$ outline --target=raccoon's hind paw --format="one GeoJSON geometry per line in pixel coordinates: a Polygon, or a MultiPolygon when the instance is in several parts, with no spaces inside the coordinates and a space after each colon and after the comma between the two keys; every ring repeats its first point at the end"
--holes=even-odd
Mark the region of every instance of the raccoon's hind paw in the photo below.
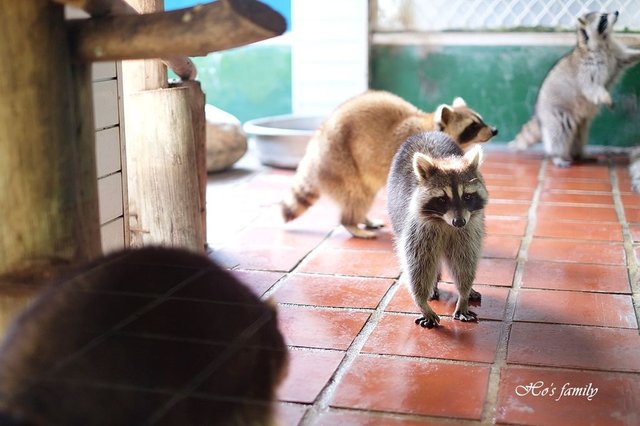
{"type": "Polygon", "coordinates": [[[470,310],[465,311],[467,312],[462,312],[459,310],[457,310],[454,315],[454,319],[459,320],[465,322],[476,322],[477,320],[477,314],[470,310]]]}
{"type": "Polygon", "coordinates": [[[415,323],[421,326],[421,327],[430,329],[438,326],[440,321],[440,319],[438,315],[434,313],[434,314],[428,316],[424,316],[420,317],[415,320],[415,323]]]}
{"type": "Polygon", "coordinates": [[[508,149],[512,150],[513,151],[522,151],[527,149],[528,148],[528,144],[524,141],[522,141],[517,139],[512,141],[507,144],[508,149]]]}
{"type": "Polygon", "coordinates": [[[377,233],[369,230],[361,229],[356,225],[344,225],[345,229],[355,237],[358,238],[369,239],[373,239],[377,237],[377,233]]]}
{"type": "Polygon", "coordinates": [[[436,286],[432,291],[431,294],[428,298],[429,301],[434,300],[439,300],[439,290],[436,286]]]}
{"type": "Polygon", "coordinates": [[[572,162],[571,160],[567,160],[560,157],[554,157],[553,156],[552,161],[555,166],[559,168],[567,168],[571,166],[572,162]]]}
{"type": "Polygon", "coordinates": [[[364,224],[366,229],[378,229],[383,228],[385,224],[384,221],[376,219],[370,219],[366,218],[364,224]]]}
{"type": "Polygon", "coordinates": [[[469,300],[472,301],[480,301],[481,299],[481,293],[477,292],[477,291],[472,289],[470,292],[469,296],[469,300]]]}

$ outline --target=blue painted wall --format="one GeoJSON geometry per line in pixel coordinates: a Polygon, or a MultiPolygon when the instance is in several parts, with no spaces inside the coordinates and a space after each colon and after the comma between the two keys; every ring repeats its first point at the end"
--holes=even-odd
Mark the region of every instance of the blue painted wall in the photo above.
{"type": "MultiPolygon", "coordinates": [[[[192,57],[198,71],[198,79],[206,96],[206,102],[224,110],[234,115],[243,122],[254,118],[291,113],[291,48],[287,43],[281,44],[257,44],[210,54],[204,57],[192,57]]],[[[289,0],[261,0],[283,15],[287,22],[287,28],[290,28],[291,5],[289,0]]],[[[165,10],[174,10],[210,2],[193,0],[165,0],[165,10]]],[[[169,78],[176,78],[174,74],[170,72],[169,78]]]]}
{"type": "MultiPolygon", "coordinates": [[[[268,5],[283,15],[287,23],[287,32],[290,28],[291,14],[291,0],[259,0],[268,5]]],[[[171,10],[180,9],[193,6],[198,4],[211,3],[214,1],[209,1],[201,0],[203,1],[191,0],[165,0],[164,2],[165,10],[171,10]]]]}

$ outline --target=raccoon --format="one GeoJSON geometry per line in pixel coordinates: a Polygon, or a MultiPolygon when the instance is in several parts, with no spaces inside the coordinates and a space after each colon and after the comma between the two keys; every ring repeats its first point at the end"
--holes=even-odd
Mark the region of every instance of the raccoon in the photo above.
{"type": "Polygon", "coordinates": [[[640,147],[635,147],[630,150],[628,155],[629,159],[629,164],[628,169],[631,181],[631,189],[635,192],[640,194],[640,147]]]}
{"type": "Polygon", "coordinates": [[[429,305],[428,300],[436,295],[439,267],[443,258],[454,279],[459,295],[453,318],[465,321],[477,321],[477,315],[468,307],[470,297],[479,298],[480,294],[472,290],[484,235],[484,208],[488,200],[488,193],[478,167],[483,159],[481,145],[476,145],[465,153],[453,139],[441,132],[424,132],[411,137],[401,146],[392,163],[387,189],[388,207],[396,242],[396,250],[412,295],[422,314],[415,323],[430,328],[439,325],[439,317],[429,305]]]}
{"type": "Polygon", "coordinates": [[[283,337],[278,329],[275,308],[262,301],[232,275],[203,256],[178,249],[146,248],[115,253],[69,273],[66,278],[52,283],[13,323],[0,349],[0,423],[26,426],[55,425],[140,425],[144,424],[221,425],[275,424],[274,405],[276,385],[286,376],[288,355],[283,337]],[[165,297],[183,291],[182,297],[195,294],[204,302],[196,303],[165,297]],[[146,313],[165,312],[169,305],[174,318],[158,315],[144,326],[146,313]],[[187,397],[195,387],[203,397],[187,397]]]}
{"type": "Polygon", "coordinates": [[[324,193],[335,201],[341,209],[341,223],[354,237],[373,238],[377,236],[374,230],[383,226],[383,222],[367,219],[367,214],[377,193],[385,184],[393,156],[402,142],[415,133],[428,130],[440,130],[448,134],[464,149],[476,143],[486,142],[498,133],[497,129],[486,124],[479,114],[467,107],[462,98],[456,98],[451,106],[441,104],[434,113],[425,113],[396,95],[382,91],[368,91],[347,101],[336,109],[310,140],[307,150],[298,167],[292,188],[281,203],[283,219],[287,222],[299,217],[306,210],[324,193]]]}
{"type": "Polygon", "coordinates": [[[588,13],[578,18],[577,44],[574,49],[551,69],[542,83],[535,106],[535,114],[523,127],[510,146],[516,149],[525,149],[530,145],[542,140],[546,153],[557,167],[568,167],[575,161],[579,161],[583,158],[585,146],[587,142],[590,123],[602,104],[612,107],[613,103],[609,90],[617,78],[626,67],[640,61],[640,50],[633,50],[619,43],[613,36],[613,27],[618,17],[618,12],[611,13],[588,13]]]}

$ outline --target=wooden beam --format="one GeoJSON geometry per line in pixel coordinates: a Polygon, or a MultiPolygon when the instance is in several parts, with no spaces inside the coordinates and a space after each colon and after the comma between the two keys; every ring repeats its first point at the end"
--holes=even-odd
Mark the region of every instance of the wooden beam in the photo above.
{"type": "MultiPolygon", "coordinates": [[[[144,13],[154,12],[163,10],[162,1],[159,2],[160,7],[154,8],[158,0],[137,1],[135,7],[124,0],[52,0],[53,2],[70,6],[83,10],[93,17],[107,16],[112,15],[134,15],[144,13]]],[[[196,67],[188,57],[184,56],[175,56],[168,58],[161,58],[165,65],[170,68],[183,80],[195,80],[197,73],[196,67]]],[[[166,74],[163,78],[163,84],[165,84],[166,78],[166,74]]],[[[154,74],[152,69],[150,74],[154,74]]]]}
{"type": "Polygon", "coordinates": [[[251,0],[221,0],[216,2],[176,11],[141,15],[130,15],[108,16],[70,22],[69,26],[72,54],[75,60],[85,62],[111,60],[160,58],[185,55],[190,56],[203,56],[211,52],[229,49],[273,37],[282,34],[286,28],[286,22],[282,16],[265,4],[251,0]]]}
{"type": "Polygon", "coordinates": [[[0,91],[2,98],[0,105],[0,276],[14,276],[23,272],[37,275],[57,265],[97,257],[101,252],[95,155],[93,113],[89,63],[71,66],[63,8],[41,0],[0,0],[0,76],[0,91]]]}

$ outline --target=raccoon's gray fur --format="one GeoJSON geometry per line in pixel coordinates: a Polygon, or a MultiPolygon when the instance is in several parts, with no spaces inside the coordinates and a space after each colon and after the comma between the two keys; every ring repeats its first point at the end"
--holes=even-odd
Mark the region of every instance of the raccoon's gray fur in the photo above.
{"type": "Polygon", "coordinates": [[[388,208],[396,240],[396,248],[402,268],[414,299],[423,315],[415,321],[422,326],[430,328],[439,324],[439,318],[427,301],[435,294],[441,258],[445,260],[453,277],[459,293],[454,318],[466,321],[475,321],[477,316],[468,306],[484,234],[484,207],[488,199],[488,194],[482,177],[478,170],[482,157],[482,148],[478,145],[465,152],[449,137],[442,132],[423,132],[410,137],[400,148],[393,160],[388,183],[388,208]]]}
{"type": "Polygon", "coordinates": [[[629,172],[631,179],[631,187],[634,192],[640,193],[640,146],[632,149],[629,153],[629,172]]]}
{"type": "Polygon", "coordinates": [[[584,147],[587,143],[590,123],[601,105],[612,106],[612,100],[609,90],[617,78],[626,67],[640,61],[640,50],[631,49],[618,42],[613,36],[612,29],[618,18],[618,12],[610,13],[589,12],[578,19],[577,45],[550,70],[541,86],[536,103],[535,114],[524,126],[510,146],[519,149],[524,149],[542,139],[545,151],[552,159],[554,164],[559,167],[569,167],[573,161],[579,161],[583,156],[584,147]]]}

